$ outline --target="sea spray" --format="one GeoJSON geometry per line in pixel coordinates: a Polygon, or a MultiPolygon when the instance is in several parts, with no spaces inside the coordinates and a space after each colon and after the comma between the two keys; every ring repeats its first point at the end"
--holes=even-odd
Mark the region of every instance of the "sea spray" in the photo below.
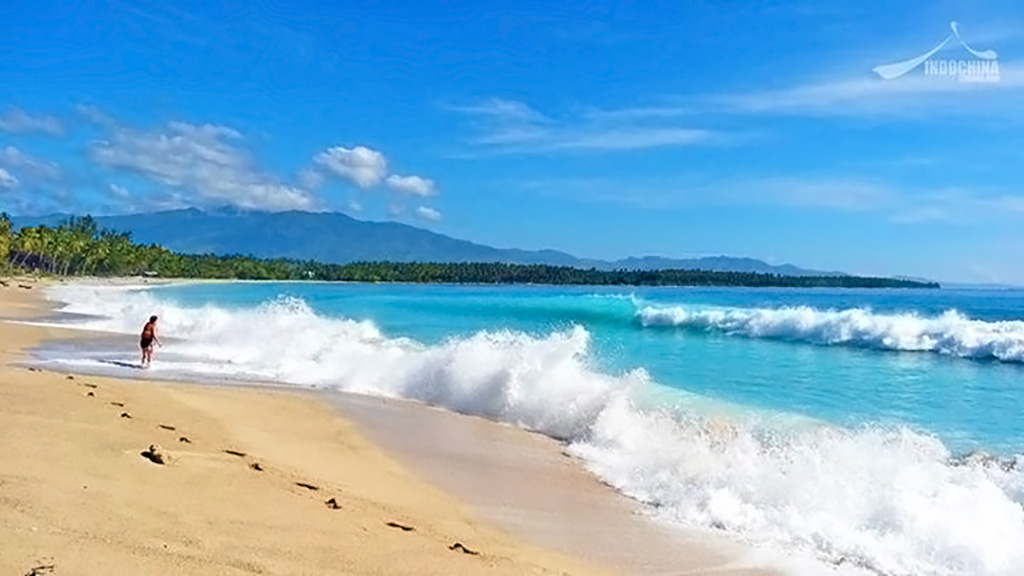
{"type": "MultiPolygon", "coordinates": [[[[540,336],[505,330],[484,331],[432,345],[386,335],[372,322],[319,316],[303,299],[280,298],[252,308],[186,307],[160,296],[159,291],[121,291],[74,287],[57,293],[69,303],[65,310],[104,315],[80,324],[88,328],[135,334],[137,319],[158,312],[164,336],[179,339],[172,345],[183,373],[214,375],[228,373],[371,394],[411,398],[521,426],[561,439],[598,477],[649,506],[654,515],[683,524],[725,531],[750,542],[811,554],[827,562],[858,566],[877,574],[1006,576],[1020,574],[1024,565],[1024,476],[1021,469],[977,464],[950,466],[951,454],[938,439],[900,427],[867,426],[846,430],[815,421],[737,409],[723,410],[652,382],[642,368],[618,376],[592,370],[591,335],[581,326],[540,336]]],[[[789,322],[789,334],[830,334],[827,339],[878,334],[874,326],[886,324],[863,310],[831,332],[817,328],[820,312],[808,309],[789,322]]],[[[949,317],[943,322],[948,334],[968,319],[949,317]]],[[[781,326],[767,313],[768,323],[740,322],[738,326],[781,326]]],[[[915,338],[914,319],[908,337],[915,338]]]]}
{"type": "Polygon", "coordinates": [[[1024,362],[1024,320],[990,322],[969,319],[953,309],[935,317],[923,317],[916,314],[878,314],[866,309],[822,310],[804,306],[773,308],[694,308],[679,306],[648,306],[639,309],[637,317],[644,327],[673,327],[712,330],[745,337],[785,340],[822,345],[844,345],[895,351],[926,351],[968,358],[1000,360],[1006,362],[1024,362]]]}

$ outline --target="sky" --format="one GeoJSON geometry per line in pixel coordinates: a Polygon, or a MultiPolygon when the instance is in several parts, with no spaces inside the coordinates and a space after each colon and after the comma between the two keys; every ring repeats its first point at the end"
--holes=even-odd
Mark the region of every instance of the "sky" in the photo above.
{"type": "Polygon", "coordinates": [[[1024,283],[1024,5],[980,0],[821,2],[535,2],[530,0],[461,2],[71,1],[5,1],[0,10],[0,209],[16,215],[61,212],[115,214],[187,207],[338,211],[366,220],[394,220],[498,247],[559,249],[583,257],[734,255],[861,274],[905,275],[961,282],[1024,283]]]}

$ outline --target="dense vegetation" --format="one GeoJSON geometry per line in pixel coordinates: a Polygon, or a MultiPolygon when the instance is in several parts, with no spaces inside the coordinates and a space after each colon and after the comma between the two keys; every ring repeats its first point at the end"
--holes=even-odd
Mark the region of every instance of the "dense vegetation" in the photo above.
{"type": "Polygon", "coordinates": [[[14,232],[7,214],[0,214],[0,265],[16,270],[35,271],[68,276],[119,276],[150,275],[175,278],[194,278],[432,283],[537,284],[695,286],[800,287],[935,287],[939,285],[903,280],[849,276],[784,276],[769,274],[691,270],[638,271],[634,270],[603,271],[544,265],[527,265],[496,263],[418,263],[368,262],[337,264],[281,259],[257,259],[239,255],[226,256],[179,254],[157,245],[134,244],[130,234],[98,229],[92,217],[72,218],[56,227],[26,227],[14,232]]]}

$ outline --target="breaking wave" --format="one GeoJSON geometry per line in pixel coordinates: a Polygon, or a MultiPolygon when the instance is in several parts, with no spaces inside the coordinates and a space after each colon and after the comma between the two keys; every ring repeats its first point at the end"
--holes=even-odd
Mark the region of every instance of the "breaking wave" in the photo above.
{"type": "Polygon", "coordinates": [[[727,334],[755,338],[774,339],[824,345],[845,345],[883,350],[924,351],[966,358],[999,360],[1005,362],[1024,362],[1024,321],[1016,320],[992,322],[970,319],[956,311],[948,311],[932,318],[910,313],[896,314],[879,314],[867,309],[823,310],[802,306],[770,309],[720,308],[701,308],[644,306],[636,314],[644,327],[674,327],[720,331],[727,334]]]}
{"type": "MultiPolygon", "coordinates": [[[[652,514],[687,525],[725,531],[744,540],[798,552],[874,574],[1009,576],[1024,572],[1024,462],[994,463],[983,458],[955,463],[940,440],[901,428],[842,429],[797,418],[720,407],[686,393],[658,386],[642,368],[616,375],[592,370],[591,334],[581,326],[536,337],[515,331],[486,331],[432,345],[385,335],[373,322],[321,316],[302,300],[283,297],[252,308],[185,307],[160,297],[159,292],[70,287],[57,291],[68,311],[102,315],[79,323],[81,327],[135,335],[139,319],[157,312],[168,345],[153,370],[215,377],[229,375],[418,400],[520,426],[564,441],[592,472],[627,495],[647,504],[652,514]]],[[[934,319],[875,315],[867,311],[821,312],[811,309],[690,311],[647,307],[639,312],[644,324],[713,328],[752,337],[786,338],[825,344],[848,343],[896,349],[917,349],[980,357],[1020,358],[1021,323],[985,324],[950,313],[934,319]]]]}

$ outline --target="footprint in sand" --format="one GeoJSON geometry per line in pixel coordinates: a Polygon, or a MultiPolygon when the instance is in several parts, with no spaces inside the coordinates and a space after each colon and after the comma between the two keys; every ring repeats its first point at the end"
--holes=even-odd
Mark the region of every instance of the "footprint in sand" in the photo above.
{"type": "Polygon", "coordinates": [[[188,438],[184,436],[183,436],[178,439],[178,441],[181,443],[185,443],[190,444],[191,442],[192,441],[188,438]]]}
{"type": "Polygon", "coordinates": [[[43,565],[35,566],[25,573],[25,576],[41,576],[45,574],[52,574],[56,568],[56,564],[45,564],[43,565]]]}
{"type": "Polygon", "coordinates": [[[142,452],[141,455],[145,458],[156,464],[163,465],[167,462],[167,456],[159,446],[154,444],[150,446],[148,450],[142,452]]]}
{"type": "Polygon", "coordinates": [[[133,417],[127,412],[122,412],[120,416],[122,418],[130,419],[133,417]]]}
{"type": "Polygon", "coordinates": [[[177,429],[173,426],[172,426],[160,424],[157,426],[162,429],[171,431],[175,431],[177,429]]]}
{"type": "Polygon", "coordinates": [[[118,407],[123,407],[126,405],[122,402],[110,402],[110,406],[111,405],[118,407]]]}
{"type": "Polygon", "coordinates": [[[256,462],[252,462],[249,467],[254,470],[262,472],[264,470],[260,463],[256,462]]]}
{"type": "Polygon", "coordinates": [[[342,508],[340,504],[336,499],[332,497],[328,500],[325,503],[327,507],[336,510],[342,508]]]}
{"type": "Polygon", "coordinates": [[[466,547],[460,542],[456,542],[448,548],[449,550],[456,551],[461,551],[465,554],[472,555],[479,555],[479,551],[472,550],[466,547]]]}
{"type": "Polygon", "coordinates": [[[245,457],[246,453],[238,451],[227,449],[224,452],[231,455],[239,457],[245,457]]]}
{"type": "Polygon", "coordinates": [[[302,482],[296,482],[295,484],[300,487],[302,487],[312,491],[318,491],[319,487],[314,485],[302,482]]]}
{"type": "Polygon", "coordinates": [[[386,525],[390,527],[397,528],[403,531],[408,532],[416,530],[414,527],[401,524],[394,522],[387,522],[386,525]]]}

